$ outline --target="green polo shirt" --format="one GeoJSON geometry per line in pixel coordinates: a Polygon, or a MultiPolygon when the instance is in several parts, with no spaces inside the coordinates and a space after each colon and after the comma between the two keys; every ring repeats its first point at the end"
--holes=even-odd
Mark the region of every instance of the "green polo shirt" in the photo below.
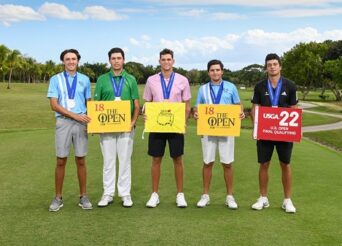
{"type": "Polygon", "coordinates": [[[96,101],[107,101],[114,100],[115,97],[110,77],[114,77],[115,81],[119,83],[121,76],[124,78],[124,82],[121,96],[121,100],[130,100],[131,106],[131,113],[133,116],[134,108],[134,100],[139,98],[137,83],[135,77],[123,70],[119,76],[115,76],[112,70],[100,76],[97,81],[96,84],[94,99],[96,101]]]}

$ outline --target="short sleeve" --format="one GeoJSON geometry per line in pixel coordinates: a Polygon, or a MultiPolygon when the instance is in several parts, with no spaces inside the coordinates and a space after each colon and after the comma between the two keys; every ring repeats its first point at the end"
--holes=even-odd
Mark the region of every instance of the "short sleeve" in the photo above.
{"type": "Polygon", "coordinates": [[[56,74],[55,76],[51,77],[49,84],[49,86],[47,96],[49,98],[59,98],[58,81],[56,74]]]}
{"type": "Polygon", "coordinates": [[[255,85],[252,99],[251,100],[252,103],[255,104],[261,104],[260,100],[260,96],[258,92],[258,85],[259,84],[255,85]]]}
{"type": "Polygon", "coordinates": [[[233,96],[232,98],[233,104],[240,104],[240,100],[238,92],[236,87],[234,84],[233,89],[233,93],[232,97],[233,96]]]}
{"type": "Polygon", "coordinates": [[[146,101],[151,102],[153,99],[151,90],[150,85],[149,79],[148,79],[144,89],[143,99],[146,101]]]}
{"type": "Polygon", "coordinates": [[[185,84],[184,89],[182,95],[182,99],[183,101],[187,101],[191,99],[191,92],[189,83],[188,79],[185,78],[184,83],[185,84]]]}

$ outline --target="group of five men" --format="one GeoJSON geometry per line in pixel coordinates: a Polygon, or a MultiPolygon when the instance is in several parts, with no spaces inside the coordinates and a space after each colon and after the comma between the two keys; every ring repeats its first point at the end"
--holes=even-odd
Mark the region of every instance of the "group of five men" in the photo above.
{"type": "MultiPolygon", "coordinates": [[[[69,49],[61,52],[60,59],[64,65],[64,71],[51,77],[47,96],[50,100],[51,109],[55,111],[56,119],[55,141],[57,161],[55,172],[55,196],[50,205],[49,211],[57,211],[63,206],[62,189],[65,171],[65,167],[71,143],[74,147],[80,191],[79,206],[83,209],[92,209],[92,205],[86,194],[86,170],[85,157],[87,153],[87,135],[86,128],[91,119],[87,115],[86,102],[91,99],[91,90],[89,78],[76,70],[81,57],[78,51],[74,49],[69,49]]],[[[131,207],[133,203],[131,196],[131,160],[136,122],[140,112],[139,97],[136,79],[124,69],[125,55],[121,48],[112,48],[108,53],[109,62],[111,66],[110,71],[100,76],[97,81],[95,90],[94,101],[130,100],[131,106],[131,131],[116,133],[100,133],[100,145],[103,157],[103,194],[97,205],[102,208],[112,204],[116,186],[118,195],[122,200],[123,207],[131,207]],[[117,156],[119,163],[117,185],[116,181],[116,160],[117,156]]],[[[174,166],[177,193],[176,198],[177,206],[183,208],[188,206],[183,191],[183,172],[184,134],[174,133],[150,133],[148,143],[148,153],[152,158],[151,172],[152,180],[152,193],[145,207],[154,208],[160,203],[158,192],[162,161],[167,143],[174,166]]],[[[191,94],[188,79],[180,74],[173,71],[174,59],[173,51],[169,49],[164,49],[160,52],[159,61],[161,72],[151,76],[147,80],[142,98],[147,102],[185,102],[185,119],[189,119],[191,108],[190,104],[191,94]]],[[[234,160],[234,137],[202,136],[201,140],[203,157],[203,193],[196,207],[204,207],[210,204],[209,189],[216,152],[217,148],[223,168],[227,194],[226,199],[226,205],[233,210],[239,208],[233,196],[233,171],[232,164],[234,160]]],[[[289,142],[257,140],[258,161],[260,165],[259,174],[259,188],[260,196],[252,208],[258,210],[269,207],[269,202],[267,197],[268,177],[268,169],[275,145],[282,170],[282,179],[284,190],[284,199],[282,207],[286,212],[294,213],[296,210],[291,201],[291,177],[290,161],[293,144],[289,142]]],[[[254,115],[255,105],[279,107],[295,107],[297,103],[295,84],[281,76],[281,59],[275,54],[268,54],[264,60],[268,77],[255,86],[253,98],[252,119],[254,115]],[[276,94],[276,100],[271,96],[276,94]]],[[[240,119],[245,117],[237,89],[233,83],[222,80],[223,74],[223,63],[218,60],[210,60],[207,66],[210,81],[199,88],[193,116],[196,120],[199,116],[197,110],[198,104],[234,104],[241,105],[240,119]]]]}

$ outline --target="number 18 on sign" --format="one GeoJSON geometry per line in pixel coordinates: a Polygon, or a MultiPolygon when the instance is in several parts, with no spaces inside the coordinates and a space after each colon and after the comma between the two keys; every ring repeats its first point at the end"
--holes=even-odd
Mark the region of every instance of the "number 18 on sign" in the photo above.
{"type": "Polygon", "coordinates": [[[283,141],[288,142],[300,142],[302,134],[301,128],[302,126],[302,109],[286,108],[278,108],[257,106],[255,108],[254,130],[253,135],[254,139],[263,140],[283,141]]]}

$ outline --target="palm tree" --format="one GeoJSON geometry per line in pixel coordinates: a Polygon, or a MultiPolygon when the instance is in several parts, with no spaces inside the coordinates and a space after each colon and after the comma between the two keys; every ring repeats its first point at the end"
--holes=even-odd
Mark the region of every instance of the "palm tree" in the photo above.
{"type": "Polygon", "coordinates": [[[45,65],[44,63],[42,67],[43,73],[43,78],[44,84],[48,78],[49,80],[50,78],[56,71],[56,66],[55,62],[51,61],[53,60],[49,60],[45,62],[45,65]]]}
{"type": "Polygon", "coordinates": [[[4,83],[5,71],[4,73],[5,69],[5,63],[8,55],[10,51],[5,45],[0,45],[0,70],[3,76],[3,81],[4,83]]]}
{"type": "Polygon", "coordinates": [[[20,60],[21,54],[18,50],[14,50],[10,52],[7,57],[6,62],[8,65],[10,73],[9,72],[9,77],[8,82],[7,89],[10,89],[10,84],[11,82],[13,69],[17,66],[18,66],[20,60]]]}

